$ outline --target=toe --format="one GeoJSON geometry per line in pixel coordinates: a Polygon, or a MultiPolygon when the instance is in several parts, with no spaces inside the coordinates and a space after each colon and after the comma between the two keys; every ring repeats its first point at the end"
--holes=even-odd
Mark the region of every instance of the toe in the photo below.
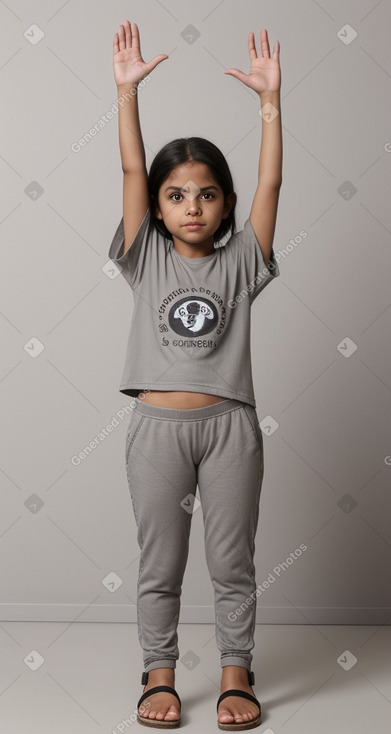
{"type": "Polygon", "coordinates": [[[179,718],[179,713],[176,709],[175,711],[175,708],[172,704],[169,709],[164,718],[172,719],[179,718]]]}
{"type": "Polygon", "coordinates": [[[220,722],[225,723],[230,723],[233,719],[234,718],[232,714],[227,708],[222,707],[220,710],[218,718],[220,722]]]}
{"type": "Polygon", "coordinates": [[[138,708],[138,711],[139,715],[145,718],[148,718],[150,714],[150,712],[146,706],[142,705],[138,708]]]}
{"type": "Polygon", "coordinates": [[[250,722],[255,719],[255,714],[250,711],[239,713],[233,703],[231,708],[221,706],[219,710],[218,719],[219,723],[241,723],[250,722]]]}
{"type": "Polygon", "coordinates": [[[165,720],[170,721],[180,718],[180,712],[178,712],[178,708],[175,704],[171,704],[167,710],[167,703],[160,705],[160,701],[158,700],[154,701],[154,709],[147,699],[144,703],[141,704],[138,710],[139,714],[142,718],[146,718],[159,721],[165,720]]]}

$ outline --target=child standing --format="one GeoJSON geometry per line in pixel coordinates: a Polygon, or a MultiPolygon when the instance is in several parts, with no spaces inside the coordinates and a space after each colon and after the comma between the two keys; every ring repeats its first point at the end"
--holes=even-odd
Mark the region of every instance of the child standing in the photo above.
{"type": "Polygon", "coordinates": [[[262,112],[262,136],[257,187],[249,217],[240,233],[235,228],[236,195],[227,162],[218,147],[201,137],[180,138],[166,144],[154,158],[148,175],[138,113],[138,87],[144,85],[146,76],[168,55],[156,55],[148,64],[142,59],[138,26],[125,19],[113,39],[113,67],[119,102],[119,137],[123,174],[123,216],[109,248],[109,257],[118,264],[132,290],[135,304],[120,392],[135,398],[126,439],[126,470],[141,550],[137,591],[138,632],[145,669],[141,679],[145,687],[138,703],[138,722],[151,726],[170,729],[180,724],[181,701],[174,687],[174,672],[179,655],[177,630],[183,576],[186,566],[193,505],[198,485],[204,521],[206,561],[214,589],[216,620],[216,642],[221,655],[222,678],[220,696],[217,703],[218,725],[220,729],[249,729],[261,724],[261,707],[253,693],[254,676],[251,667],[256,608],[254,546],[264,468],[262,432],[258,420],[252,380],[250,348],[250,308],[256,297],[280,273],[272,247],[282,175],[279,44],[275,43],[271,58],[266,28],[261,31],[261,57],[257,57],[253,32],[248,35],[250,74],[234,69],[225,70],[259,95],[262,112]]]}

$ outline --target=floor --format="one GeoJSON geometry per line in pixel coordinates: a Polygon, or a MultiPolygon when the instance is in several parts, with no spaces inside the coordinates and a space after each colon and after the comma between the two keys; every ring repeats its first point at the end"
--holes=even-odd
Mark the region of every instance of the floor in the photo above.
{"type": "MultiPolygon", "coordinates": [[[[136,703],[141,693],[142,657],[135,624],[0,622],[0,734],[107,734],[154,731],[135,722],[136,703]]],[[[391,731],[391,626],[256,625],[253,669],[255,676],[254,691],[262,706],[264,722],[254,730],[262,734],[383,734],[391,731]]],[[[215,644],[214,627],[208,624],[180,624],[178,629],[180,654],[176,670],[176,688],[182,700],[182,729],[191,734],[218,732],[216,709],[220,679],[220,658],[215,644]]]]}

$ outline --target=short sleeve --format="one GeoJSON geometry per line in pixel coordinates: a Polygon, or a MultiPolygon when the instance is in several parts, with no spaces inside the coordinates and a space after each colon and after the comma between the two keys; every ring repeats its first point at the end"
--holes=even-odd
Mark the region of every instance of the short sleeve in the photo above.
{"type": "Polygon", "coordinates": [[[239,266],[244,273],[245,281],[245,288],[248,293],[251,304],[265,287],[279,276],[280,272],[273,248],[267,266],[265,263],[260,245],[254,231],[249,218],[248,218],[245,223],[242,231],[236,233],[231,237],[226,246],[229,248],[237,248],[237,255],[239,266]]]}
{"type": "Polygon", "coordinates": [[[120,268],[122,274],[132,289],[136,288],[139,284],[147,267],[148,259],[152,254],[152,251],[156,237],[148,237],[148,233],[150,220],[150,209],[148,208],[131,245],[124,255],[119,256],[124,244],[124,235],[123,216],[121,219],[109,248],[108,257],[116,263],[120,268]]]}

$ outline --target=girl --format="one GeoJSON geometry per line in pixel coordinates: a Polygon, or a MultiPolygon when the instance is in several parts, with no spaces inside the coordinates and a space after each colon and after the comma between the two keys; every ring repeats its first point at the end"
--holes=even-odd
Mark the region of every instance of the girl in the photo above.
{"type": "Polygon", "coordinates": [[[148,175],[138,113],[138,86],[148,89],[151,71],[169,56],[160,54],[147,63],[142,59],[138,26],[125,19],[113,39],[113,65],[119,105],[119,137],[123,174],[123,216],[110,246],[109,257],[118,264],[133,293],[135,304],[120,392],[135,398],[126,440],[126,469],[141,550],[137,591],[138,634],[144,660],[143,693],[138,703],[138,722],[151,726],[170,729],[180,724],[181,701],[174,687],[174,672],[179,655],[177,630],[183,576],[187,560],[191,519],[198,485],[204,521],[206,561],[215,592],[216,640],[221,656],[222,677],[217,709],[219,729],[249,729],[261,724],[261,707],[253,692],[254,676],[251,668],[256,606],[254,546],[264,468],[262,432],[259,425],[252,381],[250,350],[250,308],[256,296],[280,273],[272,247],[282,175],[279,44],[275,43],[271,58],[266,28],[261,30],[261,57],[256,56],[254,33],[248,35],[250,74],[234,69],[225,70],[260,95],[262,132],[258,182],[249,218],[240,232],[236,232],[235,217],[236,196],[226,159],[213,143],[200,137],[180,138],[165,145],[153,161],[148,175]]]}

